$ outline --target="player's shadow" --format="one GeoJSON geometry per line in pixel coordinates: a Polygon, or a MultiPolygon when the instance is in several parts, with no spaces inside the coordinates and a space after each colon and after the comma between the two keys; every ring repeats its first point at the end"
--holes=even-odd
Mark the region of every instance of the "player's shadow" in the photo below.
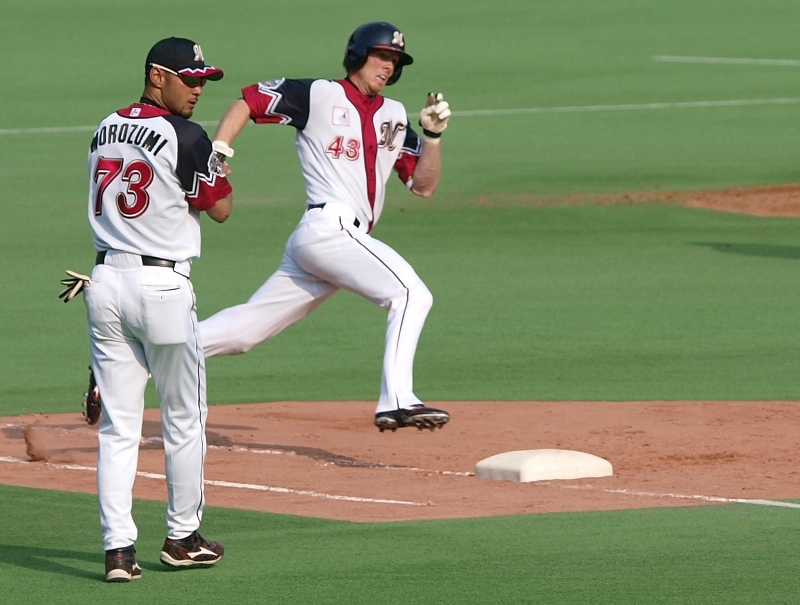
{"type": "Polygon", "coordinates": [[[800,259],[800,246],[788,245],[766,244],[742,243],[704,242],[694,242],[693,245],[705,247],[717,252],[737,254],[752,256],[791,259],[797,260],[800,259]]]}
{"type": "MultiPolygon", "coordinates": [[[[104,552],[90,553],[64,549],[6,544],[0,543],[0,563],[41,572],[84,578],[95,581],[105,581],[104,552]],[[90,562],[97,571],[88,571],[69,563],[69,562],[90,562]]],[[[144,562],[137,556],[139,565],[145,570],[159,572],[173,572],[174,570],[159,563],[144,562]]]]}
{"type": "Polygon", "coordinates": [[[89,553],[73,550],[0,543],[0,562],[7,565],[30,569],[36,571],[78,577],[95,580],[104,578],[104,559],[102,554],[89,553]],[[88,571],[70,564],[75,561],[89,562],[97,565],[98,572],[88,571]]]}

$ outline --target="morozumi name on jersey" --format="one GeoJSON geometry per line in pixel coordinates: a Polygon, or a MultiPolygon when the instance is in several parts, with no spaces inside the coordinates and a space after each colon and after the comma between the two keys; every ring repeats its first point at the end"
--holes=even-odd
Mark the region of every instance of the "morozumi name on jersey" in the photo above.
{"type": "Polygon", "coordinates": [[[377,95],[372,97],[362,94],[349,80],[301,79],[281,79],[252,85],[243,89],[243,97],[250,109],[250,117],[257,123],[273,123],[291,125],[297,129],[296,142],[309,203],[318,204],[333,202],[344,203],[354,210],[359,220],[368,224],[370,230],[378,220],[383,208],[386,184],[393,169],[407,186],[411,187],[411,178],[421,150],[421,140],[409,126],[406,111],[400,102],[377,95]]]}
{"type": "Polygon", "coordinates": [[[232,189],[212,151],[210,139],[199,125],[143,101],[111,114],[101,122],[92,139],[88,160],[90,187],[88,206],[89,219],[94,232],[94,244],[97,251],[116,250],[182,262],[200,257],[200,212],[213,207],[218,200],[230,194],[232,189]]]}

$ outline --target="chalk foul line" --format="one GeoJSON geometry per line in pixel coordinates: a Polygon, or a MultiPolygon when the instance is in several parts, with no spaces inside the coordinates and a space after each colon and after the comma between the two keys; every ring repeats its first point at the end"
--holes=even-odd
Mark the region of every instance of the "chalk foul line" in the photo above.
{"type": "MultiPolygon", "coordinates": [[[[800,509],[800,504],[777,500],[730,498],[692,494],[650,492],[619,488],[605,488],[589,485],[562,484],[551,481],[542,481],[537,484],[574,490],[596,491],[640,497],[683,499],[726,504],[732,503],[800,509]]],[[[412,506],[428,506],[428,503],[386,499],[376,499],[316,492],[307,490],[297,490],[281,487],[223,481],[205,480],[204,484],[220,487],[297,495],[341,501],[412,506]]],[[[403,470],[415,472],[435,473],[444,475],[473,476],[473,473],[468,473],[449,471],[432,471],[411,467],[385,467],[389,470],[403,470]]],[[[45,463],[48,467],[58,470],[89,471],[96,472],[96,467],[78,465],[45,463]]],[[[139,471],[136,476],[151,479],[166,480],[166,475],[139,471]]],[[[0,457],[0,462],[30,464],[30,460],[14,457],[0,457]]],[[[284,452],[268,451],[276,454],[284,452]]]]}
{"type": "MultiPolygon", "coordinates": [[[[386,504],[409,506],[428,506],[428,503],[386,499],[366,498],[336,494],[331,494],[305,490],[298,490],[280,487],[223,481],[205,480],[206,485],[236,489],[240,489],[305,496],[315,498],[361,503],[386,504]]],[[[96,467],[67,464],[44,463],[50,468],[57,470],[82,471],[96,472],[96,467]]],[[[139,471],[137,476],[149,479],[166,480],[166,476],[162,474],[143,472],[139,471]]],[[[0,462],[29,464],[30,460],[12,457],[0,457],[0,462]]]]}
{"type": "MultiPolygon", "coordinates": [[[[728,498],[711,496],[670,493],[664,493],[648,492],[626,489],[602,488],[589,485],[558,485],[565,489],[596,491],[642,497],[669,498],[694,500],[721,503],[737,503],[800,509],[800,504],[781,501],[758,499],[750,499],[728,498]]],[[[548,482],[548,485],[556,485],[555,483],[548,482]]]]}

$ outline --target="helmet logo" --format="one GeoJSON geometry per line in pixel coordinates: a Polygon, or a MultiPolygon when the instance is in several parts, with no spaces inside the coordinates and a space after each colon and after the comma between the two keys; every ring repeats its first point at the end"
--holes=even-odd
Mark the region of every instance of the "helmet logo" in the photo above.
{"type": "Polygon", "coordinates": [[[195,44],[193,48],[194,56],[194,60],[196,61],[203,62],[204,60],[203,54],[200,46],[196,44],[195,44]]]}
{"type": "Polygon", "coordinates": [[[393,31],[393,37],[391,43],[402,48],[404,47],[404,35],[399,31],[393,31]]]}

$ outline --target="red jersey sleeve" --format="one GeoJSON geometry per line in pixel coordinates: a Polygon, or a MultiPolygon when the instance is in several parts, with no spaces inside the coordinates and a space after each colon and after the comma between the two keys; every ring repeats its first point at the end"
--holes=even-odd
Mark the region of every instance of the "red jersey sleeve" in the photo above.
{"type": "Polygon", "coordinates": [[[400,179],[407,184],[412,177],[421,152],[421,141],[419,137],[409,125],[406,131],[406,136],[399,156],[395,163],[394,167],[400,179]]]}

